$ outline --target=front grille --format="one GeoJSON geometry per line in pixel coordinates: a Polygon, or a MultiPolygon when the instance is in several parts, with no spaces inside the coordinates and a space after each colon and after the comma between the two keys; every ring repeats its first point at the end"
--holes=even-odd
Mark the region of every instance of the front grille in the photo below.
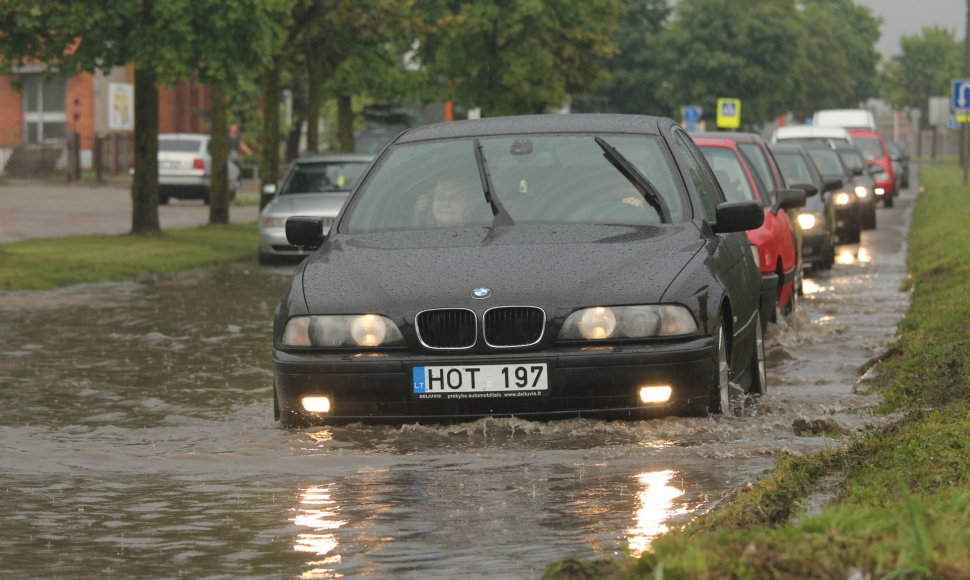
{"type": "Polygon", "coordinates": [[[475,314],[471,310],[461,309],[441,309],[420,312],[416,318],[416,324],[419,341],[426,347],[440,349],[462,349],[472,347],[476,341],[477,330],[475,314]]]}
{"type": "Polygon", "coordinates": [[[484,328],[485,340],[488,345],[494,347],[516,347],[533,345],[539,342],[543,334],[545,323],[544,311],[535,307],[501,307],[488,310],[485,314],[484,321],[484,328]]]}

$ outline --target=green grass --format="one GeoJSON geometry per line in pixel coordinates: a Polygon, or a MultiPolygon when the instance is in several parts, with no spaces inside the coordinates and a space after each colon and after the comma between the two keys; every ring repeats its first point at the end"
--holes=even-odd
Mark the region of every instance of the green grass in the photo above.
{"type": "Polygon", "coordinates": [[[106,235],[36,239],[0,244],[0,290],[43,290],[81,283],[125,280],[147,274],[157,274],[230,262],[256,259],[258,227],[252,223],[170,229],[156,235],[106,235]]]}
{"type": "Polygon", "coordinates": [[[878,368],[872,387],[885,395],[884,411],[902,412],[903,418],[887,427],[848,438],[837,450],[801,457],[780,454],[778,464],[769,476],[735,491],[722,507],[654,540],[649,552],[638,558],[592,561],[569,559],[549,565],[545,578],[649,578],[662,579],[751,578],[849,578],[856,570],[861,578],[970,578],[970,359],[970,236],[966,233],[970,218],[970,188],[962,186],[962,170],[951,164],[924,168],[921,173],[925,190],[918,199],[909,236],[909,285],[913,290],[911,307],[899,325],[900,336],[878,368]],[[817,513],[806,513],[806,500],[822,479],[836,483],[835,496],[817,513]]]}

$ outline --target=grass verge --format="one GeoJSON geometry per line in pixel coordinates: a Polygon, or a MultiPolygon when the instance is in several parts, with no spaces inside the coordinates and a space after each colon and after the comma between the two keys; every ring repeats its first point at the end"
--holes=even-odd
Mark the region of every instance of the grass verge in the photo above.
{"type": "Polygon", "coordinates": [[[970,289],[970,237],[965,234],[970,219],[970,188],[962,186],[962,171],[951,163],[922,169],[923,192],[917,201],[909,236],[909,284],[913,291],[911,307],[899,325],[900,337],[879,367],[872,385],[885,395],[884,412],[902,412],[904,418],[890,426],[851,437],[838,450],[802,457],[782,455],[770,476],[738,490],[719,509],[655,539],[649,551],[638,558],[592,561],[569,559],[550,564],[544,578],[650,578],[659,579],[752,578],[929,578],[970,579],[970,289]],[[822,479],[840,482],[834,496],[817,513],[807,514],[806,501],[822,479]]]}
{"type": "Polygon", "coordinates": [[[256,223],[168,229],[157,235],[100,235],[60,238],[29,239],[0,245],[0,290],[47,290],[72,284],[124,280],[147,274],[157,274],[255,258],[258,231],[256,223]]]}

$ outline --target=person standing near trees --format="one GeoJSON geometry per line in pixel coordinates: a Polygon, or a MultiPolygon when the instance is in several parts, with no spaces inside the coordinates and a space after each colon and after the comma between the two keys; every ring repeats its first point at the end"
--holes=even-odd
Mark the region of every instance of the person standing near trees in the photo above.
{"type": "Polygon", "coordinates": [[[243,141],[238,123],[232,123],[229,128],[228,142],[229,150],[229,159],[238,166],[241,165],[242,155],[253,155],[252,149],[243,141]]]}

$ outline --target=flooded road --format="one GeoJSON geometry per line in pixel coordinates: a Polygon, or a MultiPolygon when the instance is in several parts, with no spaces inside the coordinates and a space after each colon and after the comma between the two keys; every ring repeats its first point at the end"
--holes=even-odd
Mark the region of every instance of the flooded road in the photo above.
{"type": "Polygon", "coordinates": [[[572,420],[541,423],[499,418],[458,425],[355,426],[289,431],[272,423],[270,355],[272,310],[289,277],[288,269],[241,264],[119,284],[82,285],[53,292],[0,292],[0,576],[27,578],[372,578],[539,577],[550,561],[572,555],[595,557],[642,551],[660,531],[714,505],[724,493],[771,468],[776,450],[804,453],[835,446],[839,441],[792,427],[801,420],[830,419],[833,426],[852,432],[875,420],[860,411],[878,400],[853,391],[863,366],[884,351],[909,300],[899,289],[905,275],[903,239],[913,196],[905,195],[890,209],[878,209],[879,229],[863,233],[861,245],[843,246],[834,270],[807,277],[799,312],[768,330],[769,394],[740,418],[678,418],[631,422],[572,420]]]}

